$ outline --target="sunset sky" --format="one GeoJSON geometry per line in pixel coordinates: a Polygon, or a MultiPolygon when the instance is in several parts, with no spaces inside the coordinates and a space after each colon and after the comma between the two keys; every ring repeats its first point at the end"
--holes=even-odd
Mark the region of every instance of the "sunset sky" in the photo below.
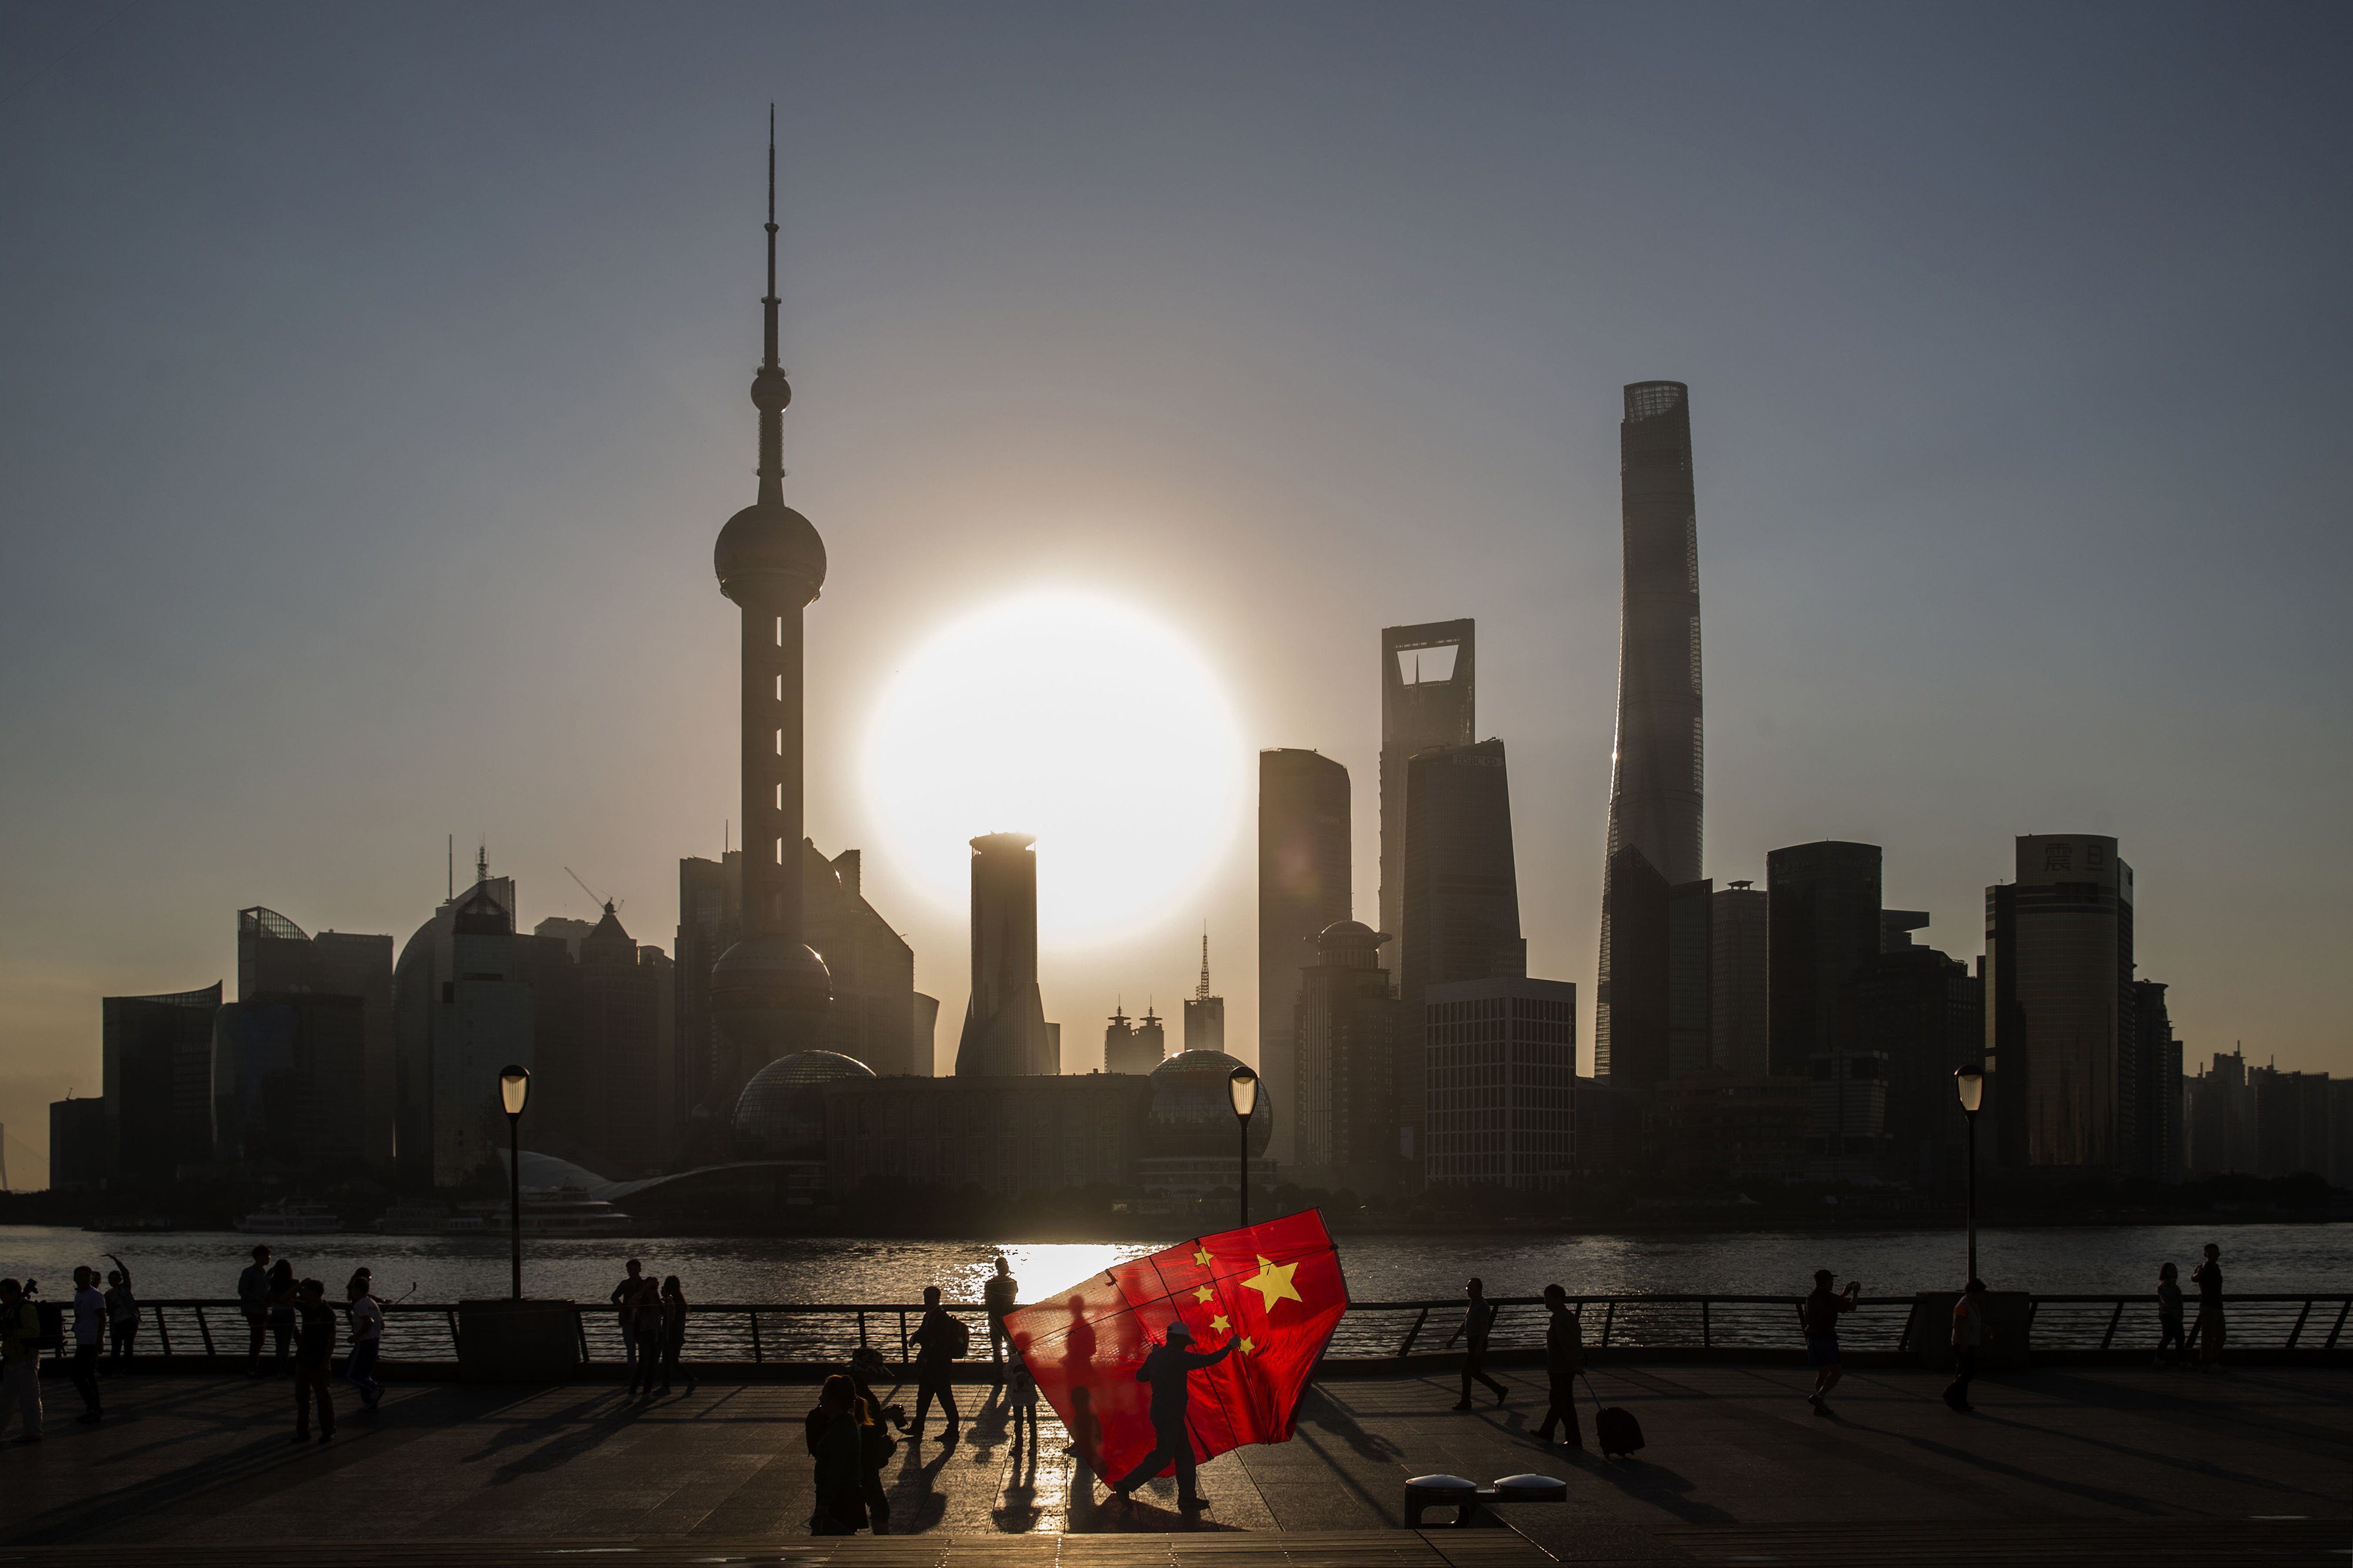
{"type": "MultiPolygon", "coordinates": [[[[1379,627],[1475,616],[1482,732],[1507,742],[1530,973],[1577,982],[1587,1062],[1616,670],[1620,386],[1658,377],[1691,384],[1706,661],[1708,873],[1762,880],[1768,848],[1828,837],[1883,844],[1887,902],[1933,911],[1924,940],[1969,959],[2018,833],[2112,833],[2137,871],[2140,973],[2165,982],[2189,1060],[2237,1041],[2284,1066],[2353,1072],[2347,1008],[2353,355],[2353,13],[2341,6],[1430,5],[15,5],[0,15],[0,1101],[12,1185],[41,1185],[47,1100],[98,1091],[100,997],[235,984],[234,910],[265,902],[306,927],[409,934],[443,896],[445,835],[520,879],[523,921],[594,913],[564,867],[614,892],[639,941],[673,944],[679,857],[718,852],[735,792],[734,618],[711,572],[718,526],[752,499],[765,115],[778,104],[787,498],[822,531],[832,564],[808,618],[808,833],[825,852],[866,848],[868,896],[909,938],[950,1059],[967,988],[965,917],[895,856],[865,770],[878,703],[916,649],[956,622],[1041,592],[1124,606],[1198,657],[1230,714],[1222,752],[1170,700],[1090,710],[1043,742],[1108,757],[1178,804],[1205,743],[1247,774],[1261,746],[1317,747],[1349,766],[1356,793],[1356,913],[1375,919],[1379,627]]],[[[1190,991],[1205,921],[1237,1054],[1256,1054],[1250,778],[1231,834],[1170,837],[1202,863],[1118,941],[1047,946],[1041,984],[1071,1067],[1098,1061],[1103,1016],[1190,991]]],[[[946,746],[923,763],[936,802],[969,786],[946,746]]]]}

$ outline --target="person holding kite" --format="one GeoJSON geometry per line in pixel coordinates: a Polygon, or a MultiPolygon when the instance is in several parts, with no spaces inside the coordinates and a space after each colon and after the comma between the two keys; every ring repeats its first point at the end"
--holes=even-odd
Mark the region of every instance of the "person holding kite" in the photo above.
{"type": "Polygon", "coordinates": [[[1198,1507],[1193,1443],[1188,1430],[1189,1373],[1215,1366],[1234,1351],[1233,1340],[1207,1354],[1191,1352],[1192,1333],[1179,1320],[1167,1325],[1166,1342],[1151,1351],[1134,1373],[1135,1381],[1150,1384],[1149,1419],[1155,1437],[1155,1447],[1112,1489],[1113,1496],[1124,1501],[1136,1488],[1174,1464],[1180,1510],[1198,1507]]]}

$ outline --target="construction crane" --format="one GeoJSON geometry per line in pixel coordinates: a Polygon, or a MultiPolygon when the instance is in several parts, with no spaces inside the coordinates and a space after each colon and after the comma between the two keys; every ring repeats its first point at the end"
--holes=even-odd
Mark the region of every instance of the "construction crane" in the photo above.
{"type": "Polygon", "coordinates": [[[566,865],[565,872],[607,914],[617,914],[618,905],[617,901],[599,893],[592,888],[575,872],[566,865]]]}

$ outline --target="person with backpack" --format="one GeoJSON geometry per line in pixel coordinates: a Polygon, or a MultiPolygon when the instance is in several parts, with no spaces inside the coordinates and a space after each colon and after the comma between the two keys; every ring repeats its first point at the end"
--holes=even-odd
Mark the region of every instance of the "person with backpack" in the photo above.
{"type": "Polygon", "coordinates": [[[1983,1298],[1987,1288],[1982,1279],[1970,1278],[1954,1308],[1950,1341],[1956,1362],[1956,1376],[1943,1394],[1946,1404],[1958,1413],[1972,1413],[1974,1408],[1968,1400],[1968,1388],[1976,1374],[1978,1353],[1983,1343],[1985,1313],[1983,1298]]]}
{"type": "Polygon", "coordinates": [[[42,1441],[43,1429],[38,1375],[38,1342],[42,1338],[38,1309],[23,1284],[14,1278],[0,1279],[0,1431],[5,1431],[7,1416],[12,1408],[21,1415],[19,1443],[33,1444],[42,1441]]]}
{"type": "Polygon", "coordinates": [[[968,1328],[940,1307],[941,1291],[934,1285],[923,1291],[924,1315],[912,1340],[919,1348],[915,1363],[918,1391],[911,1439],[920,1444],[932,1402],[936,1398],[942,1408],[946,1427],[940,1442],[950,1446],[957,1441],[960,1430],[959,1412],[948,1382],[953,1363],[969,1352],[970,1335],[968,1328]]]}
{"type": "Polygon", "coordinates": [[[1487,1374],[1483,1369],[1490,1332],[1498,1309],[1484,1300],[1482,1280],[1475,1276],[1466,1282],[1467,1308],[1464,1319],[1445,1343],[1450,1349],[1457,1339],[1466,1339],[1466,1356],[1461,1373],[1461,1398],[1453,1408],[1458,1411],[1472,1409],[1471,1388],[1474,1380],[1494,1393],[1498,1408],[1504,1405],[1508,1395],[1508,1387],[1487,1374]]]}
{"type": "Polygon", "coordinates": [[[1556,1422],[1565,1427],[1563,1446],[1580,1448],[1584,1447],[1573,1400],[1576,1380],[1585,1371],[1586,1360],[1579,1318],[1569,1310],[1564,1288],[1556,1283],[1546,1285],[1542,1294],[1549,1315],[1546,1344],[1546,1361],[1549,1391],[1549,1402],[1537,1435],[1547,1446],[1552,1442],[1556,1422]]]}

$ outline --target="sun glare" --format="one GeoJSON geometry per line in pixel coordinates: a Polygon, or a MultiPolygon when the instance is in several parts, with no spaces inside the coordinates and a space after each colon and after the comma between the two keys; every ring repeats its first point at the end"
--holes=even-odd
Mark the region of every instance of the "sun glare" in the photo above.
{"type": "Polygon", "coordinates": [[[1187,901],[1211,871],[1235,832],[1247,779],[1247,759],[1233,711],[1208,664],[1184,640],[1149,616],[1110,598],[1058,591],[1034,593],[994,605],[949,625],[911,653],[879,700],[864,745],[865,792],[885,849],[898,869],[947,910],[967,908],[971,837],[999,830],[1037,836],[1040,941],[1070,948],[1118,938],[1174,915],[1197,916],[1187,901]]]}

